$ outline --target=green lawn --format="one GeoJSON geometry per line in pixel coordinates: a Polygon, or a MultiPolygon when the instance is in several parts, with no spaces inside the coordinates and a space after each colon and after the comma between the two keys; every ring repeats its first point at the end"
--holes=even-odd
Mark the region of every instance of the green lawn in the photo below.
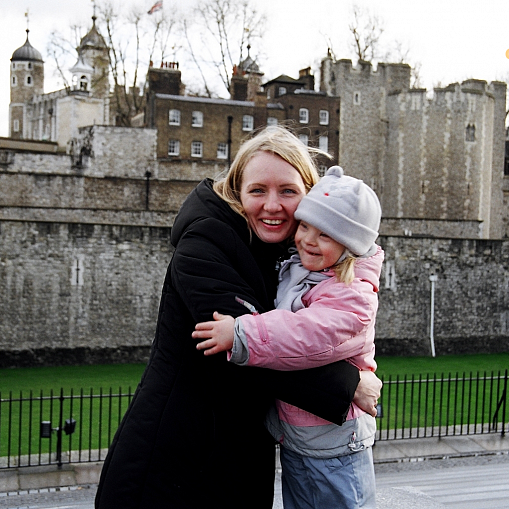
{"type": "MultiPolygon", "coordinates": [[[[27,393],[32,389],[36,395],[42,390],[47,394],[51,390],[58,393],[62,387],[65,393],[69,393],[72,388],[77,393],[83,388],[86,394],[91,388],[97,393],[101,388],[105,391],[113,390],[118,391],[119,387],[126,391],[130,386],[134,391],[144,370],[144,364],[118,364],[110,365],[47,367],[9,369],[0,369],[0,391],[3,399],[12,391],[14,395],[20,392],[27,393]]],[[[378,368],[377,375],[387,377],[434,374],[441,375],[471,373],[509,370],[509,352],[500,354],[452,355],[434,357],[377,357],[378,368]]]]}
{"type": "MultiPolygon", "coordinates": [[[[93,450],[107,447],[127,407],[144,369],[142,364],[0,369],[0,456],[7,456],[43,453],[55,449],[55,435],[50,441],[39,437],[40,421],[52,421],[52,427],[57,426],[61,414],[63,420],[73,417],[77,422],[76,433],[64,437],[64,450],[93,450]]],[[[384,380],[381,402],[385,413],[379,421],[379,429],[390,430],[403,427],[457,425],[464,422],[479,423],[492,421],[503,389],[503,381],[496,374],[509,368],[509,352],[504,354],[443,356],[435,358],[423,357],[378,357],[379,374],[384,380]],[[476,373],[488,373],[488,378],[475,379],[476,373]],[[431,381],[427,384],[418,383],[419,379],[431,381]]]]}
{"type": "Polygon", "coordinates": [[[488,373],[501,371],[502,373],[509,368],[509,351],[508,353],[492,354],[449,355],[439,356],[434,358],[430,357],[388,357],[380,356],[375,358],[378,364],[377,374],[380,376],[395,376],[437,374],[439,377],[442,373],[445,375],[458,373],[459,375],[473,373],[488,373]]]}

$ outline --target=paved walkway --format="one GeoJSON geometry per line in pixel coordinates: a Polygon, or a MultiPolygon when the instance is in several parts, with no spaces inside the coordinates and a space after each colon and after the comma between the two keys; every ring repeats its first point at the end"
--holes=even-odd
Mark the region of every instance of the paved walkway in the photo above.
{"type": "Polygon", "coordinates": [[[473,435],[423,438],[401,439],[396,439],[384,441],[379,441],[374,445],[373,454],[375,463],[398,461],[407,461],[421,459],[428,459],[448,457],[475,456],[475,455],[492,454],[503,451],[509,451],[509,434],[503,437],[500,433],[473,435]]]}
{"type": "MultiPolygon", "coordinates": [[[[509,452],[509,436],[503,437],[499,434],[491,434],[460,436],[453,436],[437,438],[399,439],[377,442],[373,450],[376,471],[390,463],[399,464],[403,467],[404,462],[420,463],[424,469],[429,460],[495,455],[509,452]]],[[[88,505],[80,506],[87,509],[92,507],[92,496],[99,478],[102,463],[91,463],[64,465],[60,471],[55,466],[43,467],[27,467],[18,469],[0,470],[0,507],[12,507],[14,500],[26,508],[21,501],[30,491],[52,487],[91,486],[88,505]]],[[[377,490],[377,509],[395,509],[412,507],[414,509],[437,509],[445,507],[424,493],[404,490],[397,487],[385,485],[377,490]]],[[[280,490],[280,473],[278,471],[274,509],[282,509],[280,490]]],[[[67,508],[79,506],[67,505],[67,508]]]]}

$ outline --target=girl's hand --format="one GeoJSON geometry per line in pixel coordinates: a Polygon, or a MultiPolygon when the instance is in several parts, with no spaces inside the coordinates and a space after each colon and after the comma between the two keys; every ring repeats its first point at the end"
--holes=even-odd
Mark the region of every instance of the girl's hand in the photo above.
{"type": "Polygon", "coordinates": [[[225,351],[232,350],[234,339],[234,333],[235,319],[229,315],[223,315],[215,311],[213,315],[214,321],[198,323],[195,327],[195,331],[191,334],[194,339],[207,339],[197,344],[196,348],[199,350],[204,350],[204,355],[210,355],[225,351]]]}
{"type": "Polygon", "coordinates": [[[353,402],[363,410],[374,417],[377,415],[377,402],[380,396],[380,392],[382,387],[382,383],[378,377],[371,371],[360,371],[360,381],[354,396],[353,402]]]}

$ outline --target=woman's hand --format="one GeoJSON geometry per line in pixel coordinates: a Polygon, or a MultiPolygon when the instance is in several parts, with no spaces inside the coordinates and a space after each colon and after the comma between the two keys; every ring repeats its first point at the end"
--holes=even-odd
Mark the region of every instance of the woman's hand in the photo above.
{"type": "Polygon", "coordinates": [[[196,339],[207,339],[197,344],[196,348],[199,350],[204,350],[204,355],[210,355],[225,351],[232,350],[234,339],[234,333],[235,319],[229,315],[223,315],[214,311],[213,317],[215,321],[205,322],[196,324],[192,337],[196,339]]]}
{"type": "Polygon", "coordinates": [[[374,417],[377,415],[377,402],[380,396],[380,392],[382,387],[382,382],[372,371],[360,371],[360,381],[357,387],[354,397],[353,402],[363,410],[374,417]]]}

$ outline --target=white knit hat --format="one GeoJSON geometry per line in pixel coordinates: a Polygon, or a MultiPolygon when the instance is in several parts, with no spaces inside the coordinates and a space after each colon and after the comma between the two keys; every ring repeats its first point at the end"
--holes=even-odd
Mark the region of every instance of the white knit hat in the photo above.
{"type": "Polygon", "coordinates": [[[295,218],[303,221],[325,233],[344,246],[355,255],[361,256],[373,249],[378,233],[381,217],[381,207],[375,192],[361,180],[345,175],[342,168],[338,166],[332,166],[326,174],[301,201],[295,213],[295,218]]]}

